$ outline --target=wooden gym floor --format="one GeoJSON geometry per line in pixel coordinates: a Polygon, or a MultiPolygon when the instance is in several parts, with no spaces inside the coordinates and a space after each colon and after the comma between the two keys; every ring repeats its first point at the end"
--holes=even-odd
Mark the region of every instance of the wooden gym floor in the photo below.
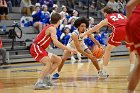
{"type": "MultiPolygon", "coordinates": [[[[38,77],[38,73],[39,73],[42,67],[42,65],[41,64],[36,62],[32,63],[12,64],[0,67],[0,93],[125,93],[127,86],[128,82],[127,80],[129,72],[129,63],[128,56],[125,56],[121,57],[112,57],[109,65],[107,69],[105,70],[109,73],[110,77],[106,79],[98,79],[96,75],[97,75],[97,72],[91,62],[89,62],[86,60],[81,60],[83,61],[79,63],[79,62],[72,63],[69,61],[67,61],[62,70],[60,79],[57,80],[53,80],[53,81],[55,85],[48,90],[33,90],[33,86],[36,81],[38,77]]],[[[134,93],[140,93],[140,83],[137,87],[136,92],[134,93]]]]}

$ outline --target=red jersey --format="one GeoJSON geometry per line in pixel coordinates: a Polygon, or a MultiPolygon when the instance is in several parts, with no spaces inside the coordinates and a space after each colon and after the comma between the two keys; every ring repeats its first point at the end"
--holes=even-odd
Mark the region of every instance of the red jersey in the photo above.
{"type": "Polygon", "coordinates": [[[47,26],[39,33],[34,41],[34,43],[35,43],[41,47],[45,49],[49,46],[52,40],[51,36],[49,34],[48,37],[45,33],[45,32],[48,28],[52,26],[53,25],[49,25],[47,26]]]}
{"type": "Polygon", "coordinates": [[[133,13],[140,13],[140,4],[138,4],[134,10],[133,13]]]}
{"type": "Polygon", "coordinates": [[[105,17],[108,19],[108,26],[112,28],[113,32],[114,30],[114,29],[121,26],[125,26],[127,21],[126,17],[122,14],[118,13],[111,13],[113,14],[109,14],[105,17]]]}

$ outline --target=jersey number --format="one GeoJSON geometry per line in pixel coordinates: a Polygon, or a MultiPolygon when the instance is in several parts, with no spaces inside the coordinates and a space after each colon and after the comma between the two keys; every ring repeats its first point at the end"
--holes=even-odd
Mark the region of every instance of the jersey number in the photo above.
{"type": "Polygon", "coordinates": [[[116,21],[120,19],[124,19],[124,17],[122,15],[118,14],[115,16],[110,16],[110,18],[114,21],[116,21]]]}

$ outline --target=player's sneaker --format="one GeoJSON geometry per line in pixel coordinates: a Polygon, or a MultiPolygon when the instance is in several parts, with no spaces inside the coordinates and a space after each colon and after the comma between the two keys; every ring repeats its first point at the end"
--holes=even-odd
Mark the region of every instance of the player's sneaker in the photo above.
{"type": "Polygon", "coordinates": [[[99,77],[102,78],[106,78],[110,76],[103,70],[100,70],[98,73],[99,77]]]}
{"type": "Polygon", "coordinates": [[[44,80],[45,83],[49,86],[53,86],[52,80],[50,75],[48,76],[46,76],[44,80]]]}
{"type": "Polygon", "coordinates": [[[39,90],[50,89],[50,88],[51,87],[46,84],[42,82],[37,82],[34,87],[35,90],[39,90]]]}
{"type": "Polygon", "coordinates": [[[71,62],[76,62],[76,60],[72,55],[71,58],[71,62]]]}
{"type": "Polygon", "coordinates": [[[60,73],[55,73],[52,78],[53,79],[58,79],[60,75],[58,74],[60,73]]]}

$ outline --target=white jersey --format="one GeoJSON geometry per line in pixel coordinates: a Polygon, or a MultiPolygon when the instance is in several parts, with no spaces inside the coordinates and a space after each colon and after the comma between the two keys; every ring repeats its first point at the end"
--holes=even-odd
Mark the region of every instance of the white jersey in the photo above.
{"type": "MultiPolygon", "coordinates": [[[[78,37],[79,42],[83,50],[87,49],[88,48],[85,44],[84,42],[84,38],[81,39],[80,36],[80,34],[78,30],[74,30],[72,33],[72,34],[75,33],[78,37]]],[[[73,38],[70,38],[68,44],[67,45],[68,47],[76,49],[76,47],[73,40],[71,39],[73,38]]]]}

